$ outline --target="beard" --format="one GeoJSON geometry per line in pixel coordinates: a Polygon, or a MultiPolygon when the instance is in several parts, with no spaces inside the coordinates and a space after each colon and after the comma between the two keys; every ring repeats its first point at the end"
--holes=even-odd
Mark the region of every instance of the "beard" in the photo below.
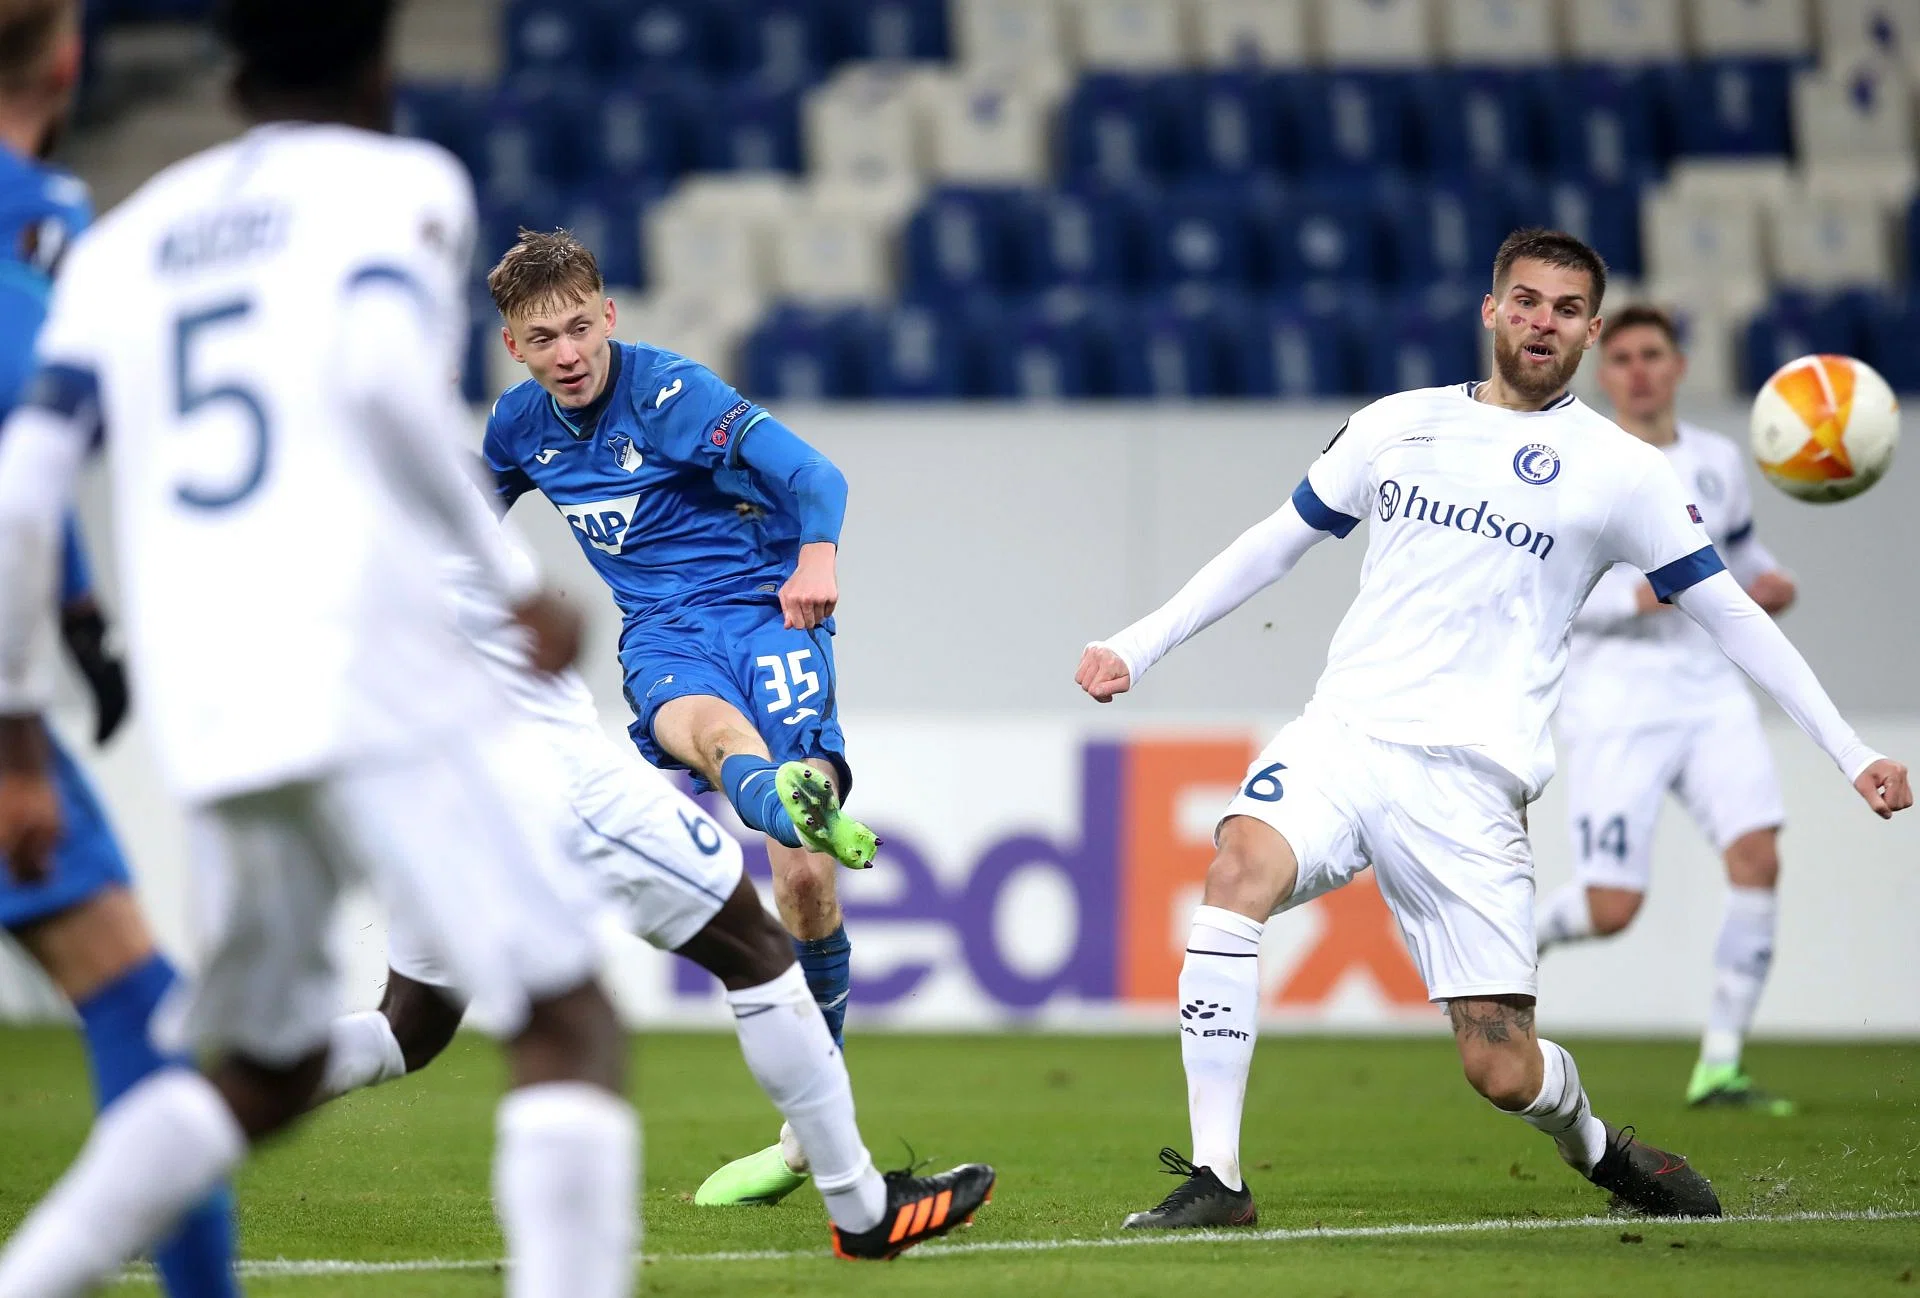
{"type": "Polygon", "coordinates": [[[1566,387],[1579,368],[1583,355],[1581,350],[1575,349],[1562,358],[1557,365],[1544,368],[1527,362],[1521,355],[1521,342],[1509,340],[1496,331],[1493,342],[1495,368],[1504,383],[1517,394],[1530,400],[1540,400],[1558,393],[1566,387]]]}

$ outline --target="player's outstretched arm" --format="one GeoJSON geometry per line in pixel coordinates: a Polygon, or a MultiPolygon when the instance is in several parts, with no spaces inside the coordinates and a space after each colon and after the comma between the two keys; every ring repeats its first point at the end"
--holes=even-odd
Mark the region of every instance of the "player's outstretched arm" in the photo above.
{"type": "Polygon", "coordinates": [[[1118,634],[1086,648],[1075,676],[1076,683],[1098,702],[1106,702],[1137,684],[1141,676],[1167,653],[1287,574],[1309,548],[1332,533],[1311,525],[1291,499],[1274,513],[1249,529],[1199,571],[1167,603],[1118,634]]]}
{"type": "Polygon", "coordinates": [[[837,606],[837,548],[847,506],[848,488],[844,474],[823,455],[771,416],[763,415],[742,432],[738,458],[760,478],[787,492],[794,499],[801,528],[801,544],[795,571],[779,592],[786,628],[813,630],[831,616],[837,606]]]}
{"type": "Polygon", "coordinates": [[[1722,570],[1673,595],[1674,602],[1712,635],[1719,647],[1785,710],[1829,755],[1876,814],[1886,818],[1913,805],[1906,767],[1871,750],[1845,722],[1806,662],[1768,615],[1740,586],[1733,574],[1722,570]]]}

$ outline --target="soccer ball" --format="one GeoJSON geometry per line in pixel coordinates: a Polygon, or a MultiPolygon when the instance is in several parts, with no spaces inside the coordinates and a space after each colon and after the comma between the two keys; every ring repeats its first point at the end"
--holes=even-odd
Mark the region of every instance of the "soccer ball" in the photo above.
{"type": "Polygon", "coordinates": [[[1753,453],[1768,481],[1789,495],[1815,504],[1847,500],[1865,491],[1888,472],[1899,437],[1898,403],[1886,381],[1863,361],[1840,355],[1807,355],[1783,365],[1763,384],[1753,404],[1750,431],[1753,453]]]}

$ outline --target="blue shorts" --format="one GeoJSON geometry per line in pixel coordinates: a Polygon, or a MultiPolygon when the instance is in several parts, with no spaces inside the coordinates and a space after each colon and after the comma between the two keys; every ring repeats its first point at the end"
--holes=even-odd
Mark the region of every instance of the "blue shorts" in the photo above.
{"type": "MultiPolygon", "coordinates": [[[[651,727],[659,708],[671,699],[690,696],[713,696],[731,704],[753,721],[775,762],[824,758],[839,771],[841,798],[850,792],[852,780],[837,712],[837,687],[830,625],[810,631],[786,629],[778,602],[713,605],[626,625],[620,647],[626,697],[635,718],[628,731],[644,759],[659,769],[689,769],[654,743],[651,727]]],[[[695,775],[695,792],[705,792],[711,786],[695,775]]]]}
{"type": "Polygon", "coordinates": [[[78,766],[57,742],[52,742],[53,774],[63,820],[63,835],[55,847],[52,872],[46,881],[30,886],[20,885],[0,864],[0,927],[9,930],[22,928],[70,908],[113,886],[129,886],[127,867],[104,814],[78,766]]]}

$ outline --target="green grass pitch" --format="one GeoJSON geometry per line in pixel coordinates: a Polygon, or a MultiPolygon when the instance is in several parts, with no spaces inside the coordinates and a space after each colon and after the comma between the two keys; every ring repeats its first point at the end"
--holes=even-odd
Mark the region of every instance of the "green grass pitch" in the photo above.
{"type": "MultiPolygon", "coordinates": [[[[636,1043],[634,1076],[646,1123],[644,1292],[662,1295],[1328,1295],[1632,1294],[1637,1295],[1920,1295],[1920,1045],[1756,1046],[1748,1062],[1766,1082],[1802,1101],[1802,1115],[1786,1120],[1687,1111],[1678,1099],[1692,1056],[1685,1043],[1573,1043],[1599,1112],[1689,1156],[1713,1178],[1729,1213],[1783,1219],[1712,1224],[1562,1223],[1604,1211],[1604,1196],[1558,1164],[1548,1141],[1487,1107],[1459,1080],[1449,1041],[1270,1038],[1261,1044],[1250,1091],[1245,1155],[1265,1230],[1327,1230],[1325,1238],[1145,1240],[1118,1233],[1123,1213],[1153,1203],[1174,1183],[1157,1172],[1158,1147],[1187,1144],[1178,1045],[1170,1038],[854,1037],[850,1055],[867,1137],[882,1167],[904,1162],[903,1140],[938,1165],[981,1159],[999,1166],[999,1189],[973,1228],[888,1266],[846,1264],[827,1257],[823,1209],[810,1187],[773,1209],[695,1210],[690,1193],[717,1163],[770,1141],[777,1127],[727,1036],[664,1035],[636,1043]],[[1527,1225],[1418,1233],[1403,1229],[1498,1220],[1527,1225]]],[[[239,1183],[245,1258],[471,1264],[376,1273],[250,1274],[249,1294],[292,1297],[387,1295],[432,1298],[498,1293],[500,1242],[487,1196],[490,1118],[502,1071],[487,1044],[465,1036],[426,1074],[342,1101],[250,1165],[239,1183]]],[[[0,1033],[0,1232],[9,1232],[77,1148],[89,1120],[84,1067],[73,1035],[52,1029],[0,1033]]]]}

